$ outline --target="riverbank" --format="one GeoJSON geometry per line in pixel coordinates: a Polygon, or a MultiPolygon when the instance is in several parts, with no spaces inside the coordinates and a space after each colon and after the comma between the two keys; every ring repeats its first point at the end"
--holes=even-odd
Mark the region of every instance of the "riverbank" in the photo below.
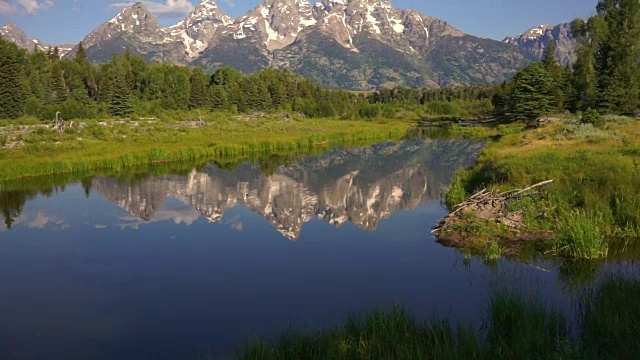
{"type": "Polygon", "coordinates": [[[339,145],[358,145],[387,140],[399,140],[405,135],[410,123],[398,120],[388,121],[344,121],[328,119],[309,119],[278,115],[232,116],[214,116],[201,121],[164,121],[153,119],[122,121],[82,121],[66,124],[64,131],[53,130],[45,125],[34,124],[24,125],[7,125],[0,129],[0,181],[48,175],[76,173],[97,170],[108,170],[116,173],[129,167],[160,163],[202,160],[207,161],[234,162],[251,159],[259,155],[279,155],[320,150],[339,145]]]}
{"type": "MultiPolygon", "coordinates": [[[[472,211],[457,216],[453,225],[438,234],[439,241],[446,245],[463,249],[472,254],[494,259],[502,255],[531,256],[542,253],[571,258],[595,259],[607,256],[609,242],[620,239],[637,240],[640,236],[640,128],[638,120],[621,117],[612,117],[601,127],[581,123],[575,116],[553,118],[536,128],[499,133],[480,155],[476,166],[458,172],[446,197],[446,203],[453,212],[456,205],[483,190],[497,194],[516,189],[520,189],[549,180],[554,181],[534,196],[521,197],[508,204],[508,211],[519,214],[520,226],[514,227],[499,219],[482,218],[472,211]]],[[[474,132],[474,128],[466,128],[466,132],[474,132]]]]}
{"type": "Polygon", "coordinates": [[[417,320],[401,308],[385,311],[375,311],[363,316],[352,316],[341,326],[333,329],[311,333],[293,331],[285,332],[275,344],[251,344],[240,351],[240,360],[331,359],[606,359],[633,359],[640,351],[640,328],[635,319],[640,318],[640,305],[636,300],[640,295],[640,281],[611,276],[593,290],[583,292],[576,301],[577,324],[572,323],[564,313],[546,306],[542,301],[515,293],[501,292],[492,295],[483,316],[483,325],[479,330],[462,324],[455,324],[445,319],[417,320]]]}

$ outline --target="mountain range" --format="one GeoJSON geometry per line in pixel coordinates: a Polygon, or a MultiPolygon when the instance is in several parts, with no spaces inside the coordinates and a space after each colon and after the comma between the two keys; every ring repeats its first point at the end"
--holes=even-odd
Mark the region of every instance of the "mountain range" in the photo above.
{"type": "MultiPolygon", "coordinates": [[[[573,42],[566,24],[553,27],[545,25],[513,38],[509,37],[502,42],[468,35],[442,20],[423,15],[414,10],[395,9],[388,0],[323,0],[312,5],[308,0],[265,0],[243,16],[233,19],[223,13],[213,0],[202,0],[184,20],[170,27],[163,27],[142,3],[133,4],[87,35],[82,42],[90,61],[107,62],[114,53],[123,53],[126,48],[150,61],[200,66],[209,71],[228,65],[246,73],[256,72],[265,67],[288,68],[328,87],[358,90],[367,90],[396,85],[430,87],[495,83],[506,79],[527,63],[543,56],[551,38],[558,44],[556,52],[561,62],[568,63],[573,59],[573,42]]],[[[7,25],[11,31],[0,31],[0,35],[26,48],[33,48],[38,41],[30,39],[13,25],[7,25]]],[[[74,56],[75,49],[64,53],[69,57],[74,56]]]]}
{"type": "Polygon", "coordinates": [[[1,27],[0,28],[0,37],[11,42],[15,43],[18,47],[26,49],[30,51],[36,49],[39,51],[46,51],[50,48],[52,49],[56,47],[58,48],[60,56],[64,56],[74,49],[75,45],[71,44],[44,44],[39,40],[28,37],[24,31],[23,31],[13,23],[8,23],[1,27]]]}

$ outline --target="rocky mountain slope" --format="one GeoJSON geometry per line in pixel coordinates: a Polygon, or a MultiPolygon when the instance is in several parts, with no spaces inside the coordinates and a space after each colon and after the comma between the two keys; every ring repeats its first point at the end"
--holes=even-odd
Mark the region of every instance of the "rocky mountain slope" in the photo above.
{"type": "Polygon", "coordinates": [[[457,168],[469,166],[481,148],[481,144],[469,142],[418,140],[396,144],[388,143],[357,149],[333,149],[320,156],[310,157],[287,166],[277,168],[273,175],[267,176],[262,173],[259,165],[249,164],[240,165],[232,171],[225,171],[212,164],[203,171],[194,171],[187,176],[169,175],[130,183],[108,178],[95,178],[92,184],[93,189],[128,212],[133,217],[147,221],[168,218],[163,213],[167,199],[172,198],[193,209],[202,217],[211,222],[221,221],[226,211],[236,206],[245,206],[268,220],[271,225],[286,238],[294,240],[299,237],[304,224],[317,217],[337,227],[348,222],[364,229],[374,230],[381,220],[389,217],[396,211],[414,209],[426,201],[438,199],[451,180],[457,168]]]}
{"type": "Polygon", "coordinates": [[[541,60],[545,55],[551,40],[553,40],[555,45],[555,53],[559,62],[564,65],[572,63],[576,58],[575,48],[576,42],[571,33],[570,23],[565,23],[554,26],[544,24],[530,29],[524,33],[514,37],[507,37],[502,41],[505,43],[519,46],[532,55],[541,60]]]}
{"type": "Polygon", "coordinates": [[[66,44],[53,44],[55,45],[44,44],[39,40],[30,38],[19,28],[15,24],[9,23],[0,28],[0,37],[14,43],[19,47],[31,51],[35,49],[42,51],[46,51],[50,48],[58,47],[60,56],[64,56],[72,50],[74,46],[66,44]]]}
{"type": "Polygon", "coordinates": [[[357,90],[367,90],[388,86],[401,85],[430,87],[499,82],[511,76],[518,69],[539,55],[528,47],[513,46],[511,41],[502,42],[480,38],[465,34],[444,21],[421,14],[413,10],[402,10],[394,8],[389,0],[324,0],[313,4],[308,0],[265,0],[245,15],[234,20],[223,14],[213,0],[201,0],[187,18],[168,28],[163,28],[142,3],[137,3],[123,10],[114,18],[100,26],[82,41],[89,59],[96,62],[106,61],[115,53],[123,53],[127,48],[133,53],[143,56],[146,60],[200,66],[210,71],[227,65],[244,72],[255,72],[265,67],[286,68],[304,75],[326,86],[357,90]]]}

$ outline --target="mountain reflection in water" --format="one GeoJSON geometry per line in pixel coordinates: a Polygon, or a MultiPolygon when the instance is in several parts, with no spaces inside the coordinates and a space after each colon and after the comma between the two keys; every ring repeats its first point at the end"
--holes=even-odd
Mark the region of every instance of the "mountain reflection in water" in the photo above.
{"type": "Polygon", "coordinates": [[[336,226],[349,222],[361,228],[375,230],[379,222],[397,211],[414,209],[424,202],[438,198],[447,187],[456,170],[472,164],[482,145],[474,142],[419,140],[399,143],[384,143],[365,148],[331,150],[320,156],[303,159],[288,166],[279,166],[271,176],[263,174],[259,165],[245,163],[230,171],[222,170],[212,163],[202,171],[193,170],[189,175],[168,175],[130,182],[109,178],[95,178],[92,182],[92,189],[135,216],[148,222],[157,217],[169,197],[189,205],[210,222],[219,222],[227,210],[237,205],[244,205],[268,220],[273,227],[289,240],[297,240],[303,225],[316,217],[336,226]]]}

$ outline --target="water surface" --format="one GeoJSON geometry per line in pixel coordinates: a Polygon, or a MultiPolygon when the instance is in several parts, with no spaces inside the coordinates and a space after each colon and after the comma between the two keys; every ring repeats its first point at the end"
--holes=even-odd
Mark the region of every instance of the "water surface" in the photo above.
{"type": "Polygon", "coordinates": [[[458,251],[440,246],[430,234],[431,227],[446,213],[439,199],[457,169],[473,164],[482,144],[451,140],[410,140],[398,144],[386,143],[363,148],[333,149],[322,155],[296,159],[285,166],[273,167],[248,163],[224,171],[213,163],[186,173],[122,179],[95,176],[79,182],[40,191],[4,191],[0,200],[6,223],[0,230],[0,359],[200,359],[207,353],[222,358],[234,358],[236,348],[249,338],[270,339],[289,327],[311,329],[337,325],[349,313],[401,303],[418,316],[443,315],[478,325],[480,311],[491,288],[510,282],[561,304],[563,285],[553,264],[526,264],[503,261],[490,267],[477,260],[465,262],[458,251]]]}

